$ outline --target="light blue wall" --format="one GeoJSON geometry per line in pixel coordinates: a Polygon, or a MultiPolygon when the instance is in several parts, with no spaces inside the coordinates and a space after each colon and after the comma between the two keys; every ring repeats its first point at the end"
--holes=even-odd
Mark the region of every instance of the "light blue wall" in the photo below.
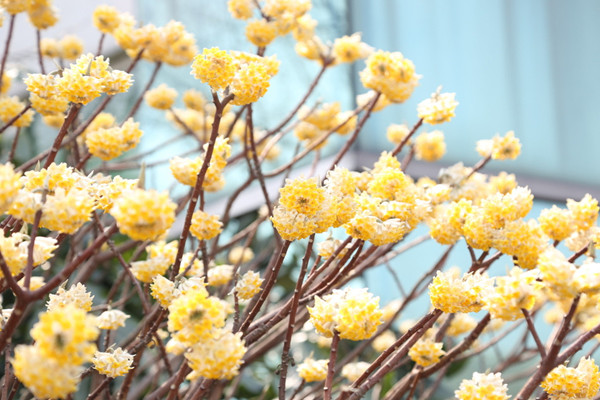
{"type": "Polygon", "coordinates": [[[362,137],[362,146],[371,150],[378,150],[386,145],[385,130],[389,123],[416,123],[416,105],[442,84],[445,91],[456,92],[459,104],[456,119],[440,127],[447,134],[448,152],[443,161],[476,162],[479,157],[474,149],[477,140],[513,129],[523,144],[522,154],[517,161],[504,163],[501,168],[549,178],[557,178],[600,186],[600,156],[600,113],[598,109],[600,58],[600,2],[585,0],[564,1],[556,0],[489,0],[485,1],[467,0],[446,1],[442,0],[381,0],[374,2],[350,0],[353,29],[362,32],[365,41],[376,48],[401,52],[415,63],[416,69],[423,77],[411,100],[384,111],[368,125],[371,135],[362,137]]]}

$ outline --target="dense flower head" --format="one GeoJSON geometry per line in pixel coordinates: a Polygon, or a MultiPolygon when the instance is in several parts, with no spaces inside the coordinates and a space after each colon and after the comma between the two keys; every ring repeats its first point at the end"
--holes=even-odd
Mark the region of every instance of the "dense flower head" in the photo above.
{"type": "Polygon", "coordinates": [[[232,264],[241,264],[246,263],[252,260],[255,256],[253,251],[250,247],[242,246],[233,246],[227,256],[228,262],[232,264]]]}
{"type": "Polygon", "coordinates": [[[53,359],[62,365],[73,364],[78,365],[90,361],[97,347],[93,341],[98,337],[99,332],[96,326],[96,318],[88,314],[83,310],[73,305],[67,305],[40,314],[40,318],[31,331],[32,338],[36,341],[35,345],[44,357],[53,359]]]}
{"type": "Polygon", "coordinates": [[[552,208],[542,210],[538,219],[538,221],[543,232],[551,239],[557,241],[562,241],[571,235],[576,228],[576,225],[572,223],[572,216],[569,210],[560,208],[553,204],[552,208]]]}
{"type": "Polygon", "coordinates": [[[58,20],[58,12],[57,8],[53,6],[51,0],[30,0],[29,7],[27,11],[29,19],[33,26],[40,30],[46,29],[56,24],[58,20]]]}
{"type": "Polygon", "coordinates": [[[443,157],[446,151],[446,145],[444,141],[444,134],[438,130],[420,134],[415,140],[414,148],[416,159],[423,160],[430,162],[436,161],[443,157]]]}
{"type": "Polygon", "coordinates": [[[328,131],[336,126],[335,116],[339,114],[341,110],[341,106],[339,102],[333,102],[331,103],[326,103],[321,105],[315,109],[311,109],[306,106],[301,107],[298,113],[298,117],[303,121],[313,125],[323,131],[328,131]]]}
{"type": "Polygon", "coordinates": [[[135,189],[123,193],[114,203],[110,211],[111,215],[115,218],[121,232],[128,235],[135,240],[155,240],[163,236],[173,223],[175,219],[175,213],[176,205],[169,198],[168,193],[162,193],[152,190],[135,189]]]}
{"type": "Polygon", "coordinates": [[[582,358],[576,368],[568,367],[564,365],[560,365],[551,370],[546,376],[541,386],[548,394],[551,400],[578,399],[588,399],[593,398],[597,394],[600,387],[600,374],[599,369],[592,358],[582,358]]]}
{"type": "Polygon", "coordinates": [[[0,5],[6,12],[12,15],[27,11],[29,4],[29,0],[1,0],[0,5]]]}
{"type": "Polygon", "coordinates": [[[221,264],[209,269],[208,274],[208,285],[213,286],[221,286],[226,284],[232,280],[233,276],[234,266],[229,264],[221,264]]]}
{"type": "Polygon", "coordinates": [[[365,289],[348,288],[343,290],[336,290],[322,298],[315,296],[315,307],[308,307],[310,318],[318,333],[326,337],[332,337],[336,331],[342,339],[357,340],[367,339],[373,335],[381,323],[382,312],[379,308],[379,297],[374,297],[365,289]]]}
{"type": "Polygon", "coordinates": [[[89,132],[85,138],[85,142],[91,154],[105,161],[116,158],[124,152],[132,149],[137,146],[143,133],[139,126],[139,122],[134,122],[131,117],[119,127],[102,128],[89,132]]]}
{"type": "Polygon", "coordinates": [[[120,23],[120,19],[118,10],[111,6],[105,5],[99,5],[94,11],[92,16],[94,25],[100,32],[105,33],[111,33],[118,27],[120,23]]]}
{"type": "Polygon", "coordinates": [[[501,228],[509,221],[513,221],[526,216],[533,206],[533,196],[528,187],[517,187],[510,192],[504,195],[497,193],[481,200],[480,205],[485,215],[486,222],[490,223],[495,230],[501,228]]]}
{"type": "Polygon", "coordinates": [[[52,38],[42,38],[40,42],[40,51],[42,56],[50,58],[59,58],[61,50],[59,43],[56,39],[52,38]]]}
{"type": "Polygon", "coordinates": [[[92,360],[94,367],[100,374],[113,378],[124,375],[132,368],[133,360],[133,355],[119,347],[115,349],[105,352],[96,352],[92,360]]]}
{"type": "Polygon", "coordinates": [[[373,349],[377,352],[380,353],[384,351],[390,347],[395,343],[397,339],[396,335],[393,331],[388,329],[380,334],[373,340],[372,345],[373,349]]]}
{"type": "Polygon", "coordinates": [[[519,139],[515,137],[513,131],[508,131],[504,137],[497,135],[492,139],[486,140],[481,140],[477,142],[477,146],[476,148],[479,154],[483,157],[490,157],[495,160],[515,159],[520,154],[521,146],[519,139]]]}
{"type": "Polygon", "coordinates": [[[454,98],[456,93],[442,93],[438,92],[432,94],[430,98],[423,101],[417,106],[418,117],[423,119],[424,122],[431,124],[437,124],[450,121],[455,115],[455,109],[458,103],[454,98]]]}
{"type": "Polygon", "coordinates": [[[21,188],[20,179],[21,174],[14,171],[14,167],[10,163],[0,164],[0,214],[8,210],[12,202],[17,195],[20,188],[21,188]]]}
{"type": "Polygon", "coordinates": [[[15,347],[14,358],[12,364],[15,375],[33,394],[37,398],[64,398],[77,390],[77,386],[80,380],[80,376],[83,371],[83,367],[75,364],[62,364],[56,359],[48,357],[40,352],[38,347],[34,345],[19,345],[15,347]]]}
{"type": "Polygon", "coordinates": [[[46,190],[48,194],[54,194],[57,189],[61,189],[64,191],[68,191],[72,188],[77,186],[77,182],[81,180],[83,176],[65,163],[55,164],[57,163],[51,163],[48,167],[35,171],[27,171],[21,179],[22,184],[24,189],[29,190],[33,190],[42,189],[46,190]]]}
{"type": "Polygon", "coordinates": [[[192,75],[201,82],[209,84],[213,90],[220,90],[224,89],[231,84],[235,75],[237,67],[235,60],[227,51],[215,47],[208,49],[204,49],[202,53],[196,56],[192,65],[192,75]]]}
{"type": "Polygon", "coordinates": [[[246,32],[245,30],[246,37],[251,43],[259,47],[264,47],[268,45],[277,37],[278,33],[277,27],[275,23],[268,21],[264,19],[256,19],[248,22],[246,26],[246,32]]]}
{"type": "Polygon", "coordinates": [[[573,282],[573,278],[576,271],[576,267],[568,261],[561,251],[552,246],[548,246],[538,257],[537,267],[549,297],[558,300],[568,298],[573,298],[577,295],[577,291],[573,282]]]}
{"type": "Polygon", "coordinates": [[[215,337],[216,332],[215,328],[223,328],[226,318],[231,311],[231,306],[219,299],[215,297],[208,296],[206,289],[202,288],[197,290],[191,290],[174,299],[169,306],[168,329],[173,334],[173,338],[189,346],[200,341],[204,341],[215,337]]]}
{"type": "Polygon", "coordinates": [[[242,359],[246,352],[246,348],[243,341],[241,332],[236,333],[223,329],[216,329],[211,338],[199,342],[192,345],[190,351],[185,353],[185,357],[188,361],[193,372],[186,378],[192,380],[202,377],[209,379],[231,379],[239,373],[239,368],[242,363],[242,359]]]}
{"type": "Polygon", "coordinates": [[[325,380],[327,375],[328,365],[329,360],[326,359],[316,360],[312,358],[308,358],[298,365],[297,370],[299,375],[304,381],[308,382],[312,382],[321,381],[325,380]]]}
{"type": "Polygon", "coordinates": [[[126,319],[130,318],[130,316],[122,311],[117,309],[111,309],[101,313],[97,319],[97,325],[99,329],[110,330],[115,330],[120,327],[124,327],[126,319]]]}
{"type": "Polygon", "coordinates": [[[588,229],[594,225],[598,217],[599,210],[598,201],[589,194],[587,194],[578,202],[572,199],[567,199],[567,207],[571,214],[573,224],[576,226],[578,230],[584,230],[588,229]]]}
{"type": "Polygon", "coordinates": [[[494,232],[493,247],[508,255],[515,256],[520,267],[526,269],[531,269],[535,267],[539,256],[547,245],[547,239],[538,224],[535,220],[530,220],[526,222],[521,219],[512,221],[508,221],[503,228],[494,232]]]}
{"type": "Polygon", "coordinates": [[[198,240],[207,240],[211,239],[220,233],[222,228],[222,224],[219,219],[218,215],[210,215],[205,212],[201,210],[194,211],[192,218],[190,231],[198,240]]]}
{"type": "Polygon", "coordinates": [[[270,85],[270,80],[271,76],[266,66],[260,62],[251,62],[238,70],[230,85],[231,94],[234,94],[234,98],[231,103],[235,105],[244,105],[255,102],[265,94],[270,85]]]}
{"type": "Polygon", "coordinates": [[[515,266],[510,272],[509,276],[495,277],[495,287],[483,293],[484,308],[489,311],[492,317],[512,321],[523,317],[522,309],[530,311],[536,303],[536,296],[535,292],[541,288],[541,284],[536,282],[537,274],[532,271],[524,271],[515,266]]]}
{"type": "MultiPolygon", "coordinates": [[[[7,237],[0,235],[0,250],[9,269],[12,275],[15,276],[22,272],[27,265],[28,255],[28,250],[30,243],[30,236],[16,232],[7,237]]],[[[33,266],[37,266],[43,263],[52,257],[54,252],[58,246],[55,238],[47,237],[37,236],[34,244],[33,259],[33,266]]]]}
{"type": "Polygon", "coordinates": [[[139,280],[146,283],[151,282],[156,275],[163,275],[171,265],[175,262],[178,245],[178,241],[172,241],[168,243],[164,241],[159,241],[147,247],[148,259],[144,261],[136,261],[131,263],[131,269],[134,276],[139,280]]]}
{"type": "Polygon", "coordinates": [[[298,178],[293,180],[287,180],[285,186],[280,189],[280,204],[275,208],[271,219],[279,234],[286,240],[290,240],[301,239],[308,236],[313,233],[321,233],[334,224],[335,216],[331,201],[332,197],[323,187],[321,187],[315,178],[306,179],[304,178],[298,178]]]}
{"type": "Polygon", "coordinates": [[[157,87],[153,89],[148,91],[144,96],[146,102],[150,107],[155,108],[161,110],[167,110],[172,107],[174,103],[177,96],[177,91],[174,89],[169,87],[165,84],[162,84],[157,87]]]}
{"type": "Polygon", "coordinates": [[[398,144],[402,142],[406,138],[410,132],[410,128],[405,124],[392,124],[387,127],[386,134],[387,138],[391,143],[398,144]]]}
{"type": "Polygon", "coordinates": [[[417,85],[421,75],[416,74],[413,63],[398,52],[387,52],[379,50],[370,55],[366,61],[366,68],[360,72],[360,79],[365,87],[384,94],[391,101],[397,103],[403,102],[409,98],[417,85]]]}
{"type": "Polygon", "coordinates": [[[158,301],[162,308],[167,309],[170,304],[175,297],[175,283],[172,281],[159,274],[155,274],[153,278],[152,283],[150,286],[151,291],[151,295],[154,299],[158,301]]]}
{"type": "Polygon", "coordinates": [[[360,361],[358,362],[349,363],[343,366],[340,375],[345,378],[351,382],[353,382],[359,378],[367,369],[371,364],[367,362],[360,361]]]}
{"type": "Polygon", "coordinates": [[[260,292],[263,279],[260,278],[260,274],[256,272],[252,271],[248,271],[243,275],[239,279],[235,287],[236,292],[238,297],[243,300],[248,300],[255,296],[256,294],[260,292]]]}
{"type": "Polygon", "coordinates": [[[58,88],[60,92],[69,102],[83,104],[87,104],[102,94],[102,84],[101,80],[95,77],[86,75],[78,71],[70,69],[64,70],[61,78],[58,84],[58,88]]]}
{"type": "Polygon", "coordinates": [[[587,259],[584,263],[577,268],[573,276],[573,284],[580,293],[585,293],[591,295],[596,294],[600,292],[600,264],[587,259]]]}
{"type": "MultiPolygon", "coordinates": [[[[23,111],[26,106],[17,96],[0,96],[0,120],[5,124],[7,123],[23,111]]],[[[11,124],[16,127],[28,127],[32,123],[34,112],[33,110],[28,110],[11,124]]]]}
{"type": "Polygon", "coordinates": [[[252,0],[228,0],[227,4],[229,13],[235,18],[238,19],[246,20],[252,17],[254,9],[254,4],[252,0]]]}
{"type": "Polygon", "coordinates": [[[80,38],[74,35],[65,35],[59,42],[60,53],[60,57],[66,60],[74,60],[78,58],[83,52],[84,47],[83,42],[80,38]]]}
{"type": "Polygon", "coordinates": [[[287,181],[283,188],[280,189],[280,196],[279,203],[288,209],[293,210],[306,215],[315,215],[319,210],[325,198],[325,189],[321,187],[315,178],[306,179],[304,178],[298,178],[296,179],[287,181]]]}
{"type": "Polygon", "coordinates": [[[472,378],[468,380],[463,380],[460,385],[459,389],[455,391],[455,398],[459,400],[507,400],[511,397],[507,395],[508,387],[503,381],[500,373],[491,373],[485,374],[474,372],[472,378]]]}
{"type": "Polygon", "coordinates": [[[424,367],[432,365],[438,362],[445,353],[442,342],[435,342],[432,338],[423,337],[416,342],[410,349],[408,353],[409,357],[417,364],[424,367]]]}
{"type": "Polygon", "coordinates": [[[74,188],[66,192],[63,188],[58,188],[53,195],[48,195],[42,209],[42,216],[40,225],[54,231],[71,234],[75,232],[88,221],[91,219],[91,214],[95,207],[95,202],[93,198],[89,196],[87,190],[74,188]]]}
{"type": "Polygon", "coordinates": [[[429,293],[431,302],[434,307],[448,313],[464,312],[463,313],[480,311],[483,306],[483,294],[490,289],[491,282],[485,273],[469,273],[461,276],[453,271],[443,272],[439,270],[429,287],[429,293]]]}
{"type": "Polygon", "coordinates": [[[78,283],[73,285],[66,291],[62,285],[58,290],[56,294],[50,294],[47,304],[47,310],[52,311],[56,309],[70,305],[74,306],[85,311],[90,311],[92,306],[93,296],[82,283],[78,283]]]}
{"type": "Polygon", "coordinates": [[[332,49],[333,56],[336,63],[350,63],[367,57],[373,52],[373,48],[362,42],[360,33],[354,33],[354,34],[335,39],[332,49]]]}

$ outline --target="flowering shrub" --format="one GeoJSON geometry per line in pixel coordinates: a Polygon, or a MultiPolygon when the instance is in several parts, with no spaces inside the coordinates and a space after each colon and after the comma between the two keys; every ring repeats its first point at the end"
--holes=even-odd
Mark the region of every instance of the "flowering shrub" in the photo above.
{"type": "Polygon", "coordinates": [[[553,399],[597,399],[600,376],[593,349],[583,346],[600,335],[600,266],[593,257],[600,246],[599,202],[589,195],[543,211],[537,220],[528,218],[534,196],[509,173],[487,176],[481,169],[493,160],[515,159],[522,148],[513,131],[480,141],[474,146],[483,159],[471,168],[460,163],[440,171],[439,177],[412,178],[406,171],[413,158],[434,162],[444,156],[446,145],[440,125],[453,119],[458,105],[455,94],[438,91],[418,105],[413,126],[393,124],[384,132],[391,145],[374,164],[356,172],[339,166],[368,119],[381,110],[407,101],[422,78],[411,60],[400,53],[374,49],[357,35],[322,39],[316,35],[310,0],[228,0],[230,16],[247,21],[245,36],[257,51],[197,49],[194,38],[179,21],[162,26],[141,25],[131,16],[103,4],[90,17],[102,36],[111,35],[131,60],[125,72],[114,67],[102,54],[102,40],[95,56],[74,36],[38,41],[40,71],[20,71],[26,92],[18,94],[5,68],[15,18],[25,13],[39,34],[59,20],[51,1],[0,0],[8,33],[0,69],[0,133],[13,139],[0,164],[0,258],[2,305],[0,345],[4,359],[2,397],[77,398],[291,398],[358,399],[370,393],[381,398],[439,398],[438,390],[450,373],[461,373],[463,381],[452,388],[456,399],[527,399],[539,395],[553,399]],[[282,64],[293,62],[267,54],[272,41],[291,33],[298,55],[322,67],[302,99],[289,99],[291,112],[273,128],[262,131],[252,117],[282,64]],[[403,296],[385,305],[361,282],[365,272],[430,239],[446,250],[403,296]],[[158,191],[145,183],[144,153],[134,154],[143,139],[144,122],[135,118],[140,107],[153,107],[172,123],[169,141],[188,139],[195,151],[168,158],[174,191],[158,191]],[[343,110],[339,102],[308,104],[324,73],[342,63],[366,63],[358,75],[365,89],[352,110],[343,110]],[[14,153],[23,129],[31,128],[34,136],[41,123],[54,130],[52,146],[27,160],[17,160],[14,153]],[[331,136],[344,136],[328,169],[290,176],[312,153],[317,159],[331,136]],[[154,85],[162,64],[180,68],[196,78],[197,86],[182,93],[164,84],[154,85]],[[232,214],[233,203],[258,186],[264,207],[241,218],[232,214]],[[494,346],[520,325],[524,339],[488,365],[494,346]],[[134,85],[144,88],[132,105],[121,105],[125,118],[105,111],[134,85]],[[402,311],[424,298],[431,309],[415,321],[402,316],[402,311]],[[224,212],[217,214],[207,212],[207,192],[223,192],[224,212]],[[470,254],[470,264],[446,269],[446,259],[452,249],[470,254]],[[226,189],[229,172],[238,165],[247,166],[248,179],[226,189]],[[135,67],[142,62],[152,63],[155,69],[148,82],[136,82],[135,67]],[[284,140],[296,141],[297,151],[283,158],[279,147],[284,140]],[[504,275],[492,276],[491,265],[508,262],[504,275]],[[123,165],[137,167],[137,180],[120,172],[123,165]],[[49,58],[64,66],[56,72],[44,71],[49,58]],[[281,182],[277,197],[269,193],[266,182],[281,182]],[[525,378],[515,380],[506,370],[517,367],[525,378]],[[485,355],[477,369],[463,361],[485,355]],[[554,325],[554,334],[545,338],[544,324],[554,325]],[[435,125],[435,131],[419,132],[422,125],[435,125]],[[415,235],[416,228],[428,231],[425,237],[415,235]],[[174,108],[180,96],[185,108],[174,108]]]}

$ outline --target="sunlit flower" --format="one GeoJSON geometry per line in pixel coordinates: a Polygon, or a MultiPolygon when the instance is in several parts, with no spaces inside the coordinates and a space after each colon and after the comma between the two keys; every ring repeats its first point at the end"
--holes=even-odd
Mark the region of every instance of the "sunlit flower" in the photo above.
{"type": "Polygon", "coordinates": [[[349,288],[342,290],[335,290],[330,294],[323,297],[315,296],[315,303],[313,307],[308,307],[310,318],[318,333],[326,337],[332,337],[336,331],[342,339],[359,340],[367,339],[373,335],[378,327],[382,322],[381,320],[382,312],[379,308],[379,297],[374,297],[365,289],[358,289],[349,288]]]}
{"type": "Polygon", "coordinates": [[[92,360],[94,367],[100,374],[113,378],[124,375],[132,368],[133,360],[133,355],[123,350],[123,349],[119,347],[113,350],[112,349],[107,352],[96,352],[92,360]]]}
{"type": "Polygon", "coordinates": [[[459,400],[507,400],[511,397],[507,395],[508,387],[503,381],[499,372],[495,374],[491,373],[485,374],[474,372],[471,380],[463,380],[460,385],[459,389],[455,391],[455,397],[459,400]]]}
{"type": "Polygon", "coordinates": [[[298,365],[297,370],[300,377],[307,382],[321,381],[325,380],[327,375],[328,365],[329,360],[323,359],[319,360],[315,360],[311,358],[307,358],[302,363],[298,365]]]}

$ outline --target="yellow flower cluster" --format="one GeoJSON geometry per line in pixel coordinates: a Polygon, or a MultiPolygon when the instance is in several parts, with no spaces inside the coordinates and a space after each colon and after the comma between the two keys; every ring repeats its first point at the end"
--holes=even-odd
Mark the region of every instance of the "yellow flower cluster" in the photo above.
{"type": "Polygon", "coordinates": [[[99,329],[110,330],[115,330],[119,328],[125,326],[125,320],[129,318],[130,316],[122,311],[116,309],[113,309],[102,312],[98,317],[97,320],[97,325],[99,329]]]}
{"type": "Polygon", "coordinates": [[[453,270],[446,272],[438,271],[432,282],[429,286],[429,294],[432,305],[436,308],[448,313],[464,312],[463,313],[480,311],[484,304],[483,299],[483,295],[489,291],[492,283],[485,273],[469,273],[461,276],[453,270]]]}
{"type": "Polygon", "coordinates": [[[298,365],[297,370],[299,375],[304,381],[309,382],[324,381],[327,375],[328,365],[329,360],[323,359],[319,360],[315,360],[311,358],[307,358],[305,361],[298,365]]]}
{"type": "Polygon", "coordinates": [[[119,127],[100,128],[86,134],[85,142],[91,154],[105,161],[113,159],[119,156],[124,152],[132,149],[137,146],[143,133],[139,128],[139,123],[135,122],[130,118],[119,127]]]}
{"type": "Polygon", "coordinates": [[[256,272],[252,271],[248,271],[239,279],[235,287],[236,292],[238,297],[242,300],[249,300],[253,297],[260,292],[263,279],[260,278],[260,274],[256,272]]]}
{"type": "MultiPolygon", "coordinates": [[[[202,185],[204,190],[209,191],[217,191],[223,188],[225,181],[223,175],[223,171],[227,164],[227,160],[231,153],[231,147],[229,143],[229,139],[220,136],[216,139],[212,157],[202,185]]],[[[180,183],[190,186],[195,186],[196,182],[204,160],[204,155],[194,159],[190,159],[175,157],[170,160],[170,169],[173,175],[180,183]]],[[[204,144],[204,149],[206,152],[208,144],[204,144]]]]}
{"type": "Polygon", "coordinates": [[[42,30],[54,25],[58,20],[58,11],[52,4],[52,0],[38,0],[34,1],[16,0],[2,0],[0,3],[0,7],[6,10],[9,14],[14,15],[23,12],[27,12],[30,21],[35,28],[42,30]]]}
{"type": "Polygon", "coordinates": [[[405,124],[391,124],[386,131],[387,140],[394,144],[398,144],[402,142],[410,132],[410,128],[405,124]]]}
{"type": "Polygon", "coordinates": [[[273,224],[283,239],[288,240],[295,240],[307,237],[314,233],[319,233],[324,231],[332,225],[334,216],[332,212],[331,205],[325,189],[320,186],[315,178],[308,179],[302,178],[298,178],[294,180],[287,180],[285,186],[280,189],[281,198],[280,203],[273,211],[273,217],[271,217],[273,224]]]}
{"type": "Polygon", "coordinates": [[[162,84],[154,89],[147,91],[144,97],[146,102],[150,107],[155,108],[161,110],[167,110],[171,108],[174,103],[177,96],[177,91],[174,89],[169,87],[165,84],[162,84]]]}
{"type": "Polygon", "coordinates": [[[402,103],[408,99],[417,85],[420,77],[415,71],[414,64],[398,52],[387,52],[379,50],[367,57],[366,64],[366,68],[360,72],[360,78],[363,85],[368,89],[372,89],[385,95],[391,102],[398,103],[402,103]]]}
{"type": "Polygon", "coordinates": [[[326,337],[332,337],[335,332],[339,333],[340,338],[354,341],[368,339],[374,334],[381,323],[382,312],[379,308],[379,297],[374,297],[365,289],[348,288],[343,290],[336,290],[322,298],[316,296],[314,307],[308,307],[310,319],[318,333],[326,337]]]}
{"type": "Polygon", "coordinates": [[[551,400],[574,399],[589,399],[595,397],[600,387],[600,374],[599,369],[592,358],[582,358],[576,368],[572,368],[561,365],[555,368],[547,374],[541,386],[548,394],[551,400]]]}
{"type": "Polygon", "coordinates": [[[201,287],[196,290],[191,290],[174,299],[169,306],[168,330],[173,333],[173,338],[189,346],[200,341],[213,338],[215,334],[214,329],[224,327],[226,317],[231,311],[231,307],[226,303],[218,298],[209,296],[205,288],[201,287]]]}
{"type": "Polygon", "coordinates": [[[35,341],[35,345],[20,345],[15,348],[15,356],[12,362],[15,374],[20,381],[39,398],[63,398],[75,391],[82,371],[82,364],[91,360],[96,349],[95,341],[99,333],[96,327],[96,318],[73,305],[67,305],[40,314],[39,320],[31,330],[31,336],[35,341]]]}
{"type": "Polygon", "coordinates": [[[491,373],[485,374],[474,372],[472,378],[469,380],[463,380],[460,385],[459,389],[455,391],[455,397],[459,400],[507,400],[511,397],[507,393],[508,389],[507,385],[503,382],[500,372],[495,374],[491,373]]]}
{"type": "Polygon", "coordinates": [[[370,365],[370,363],[360,361],[362,362],[357,362],[349,363],[343,366],[340,375],[349,381],[353,382],[359,378],[367,369],[370,365]]]}
{"type": "Polygon", "coordinates": [[[253,251],[251,248],[244,246],[235,246],[231,248],[228,254],[228,262],[232,264],[243,264],[248,262],[252,260],[255,256],[253,251]]]}
{"type": "Polygon", "coordinates": [[[354,34],[335,39],[333,44],[332,51],[335,63],[351,63],[360,59],[366,58],[373,52],[373,48],[362,42],[360,33],[354,33],[354,34]]]}
{"type": "Polygon", "coordinates": [[[455,109],[459,103],[455,99],[455,93],[442,93],[438,92],[432,94],[430,98],[423,101],[417,106],[418,117],[423,119],[424,122],[431,124],[438,124],[450,121],[455,115],[455,109]]]}
{"type": "Polygon", "coordinates": [[[494,247],[503,253],[517,258],[517,264],[524,269],[531,269],[535,267],[539,256],[545,248],[547,244],[547,240],[540,228],[538,223],[534,220],[530,220],[526,222],[521,219],[507,222],[503,229],[496,231],[494,239],[494,247]]]}
{"type": "Polygon", "coordinates": [[[119,347],[115,349],[105,352],[96,352],[92,360],[94,367],[100,374],[113,378],[124,375],[132,368],[133,360],[133,355],[119,347]]]}
{"type": "Polygon", "coordinates": [[[484,309],[490,312],[492,318],[496,318],[511,321],[524,317],[521,310],[524,309],[530,311],[534,306],[536,302],[536,294],[541,288],[541,283],[536,282],[537,274],[532,271],[525,272],[516,266],[510,271],[509,276],[497,277],[495,279],[496,284],[494,288],[483,293],[484,309]]]}
{"type": "Polygon", "coordinates": [[[124,13],[115,14],[116,10],[103,8],[97,10],[94,17],[98,19],[98,29],[106,33],[110,33],[132,59],[143,49],[142,58],[151,62],[163,62],[172,66],[181,66],[190,63],[197,52],[196,44],[193,35],[185,30],[185,26],[180,22],[172,20],[160,28],[152,24],[140,26],[132,15],[124,13]],[[106,19],[100,22],[101,17],[106,19]]]}
{"type": "MultiPolygon", "coordinates": [[[[28,250],[30,243],[30,237],[21,233],[17,232],[7,237],[0,235],[0,250],[12,275],[16,276],[24,270],[27,264],[28,254],[28,250]]],[[[55,238],[37,236],[35,241],[33,255],[33,266],[37,266],[43,263],[52,257],[54,251],[58,246],[55,238]]]]}
{"type": "Polygon", "coordinates": [[[241,332],[235,333],[225,329],[217,329],[213,337],[203,341],[201,341],[191,346],[191,350],[185,353],[185,357],[193,371],[187,378],[191,380],[201,377],[209,379],[230,379],[238,374],[246,348],[241,337],[241,332]]]}
{"type": "Polygon", "coordinates": [[[131,268],[132,272],[137,279],[145,283],[151,282],[156,275],[163,275],[171,265],[175,262],[178,246],[178,241],[172,241],[168,243],[163,241],[159,241],[147,247],[148,257],[146,261],[136,261],[131,263],[131,268]]]}
{"type": "Polygon", "coordinates": [[[105,34],[110,34],[119,26],[120,22],[120,18],[118,10],[113,7],[106,5],[99,5],[94,11],[92,17],[94,26],[101,32],[105,34]]]}
{"type": "Polygon", "coordinates": [[[135,189],[123,193],[113,204],[110,213],[115,219],[122,233],[128,235],[135,240],[155,240],[163,236],[174,222],[176,205],[169,198],[168,193],[162,193],[152,190],[135,189]]]}
{"type": "MultiPolygon", "coordinates": [[[[6,96],[2,95],[4,96],[0,96],[0,120],[5,124],[7,123],[19,114],[27,106],[22,102],[20,101],[18,97],[14,96],[6,96]]],[[[34,112],[32,110],[28,110],[16,120],[12,125],[19,128],[24,127],[28,127],[32,123],[33,119],[34,112]]]]}
{"type": "Polygon", "coordinates": [[[234,266],[229,264],[221,264],[216,266],[215,266],[208,271],[208,285],[213,286],[221,286],[226,284],[233,278],[233,274],[234,266]]]}
{"type": "Polygon", "coordinates": [[[409,349],[408,356],[418,365],[425,367],[432,365],[438,362],[445,353],[442,342],[436,342],[430,338],[421,338],[409,349]]]}
{"type": "Polygon", "coordinates": [[[229,52],[216,48],[206,49],[194,58],[191,74],[197,79],[209,84],[214,91],[223,90],[228,87],[234,98],[231,104],[238,105],[245,105],[256,101],[265,94],[270,84],[270,78],[278,72],[279,62],[274,58],[261,57],[239,52],[229,52]]]}
{"type": "Polygon", "coordinates": [[[103,93],[110,95],[126,92],[132,84],[132,75],[118,70],[111,69],[107,60],[102,56],[95,57],[90,53],[79,57],[68,69],[63,70],[60,78],[53,75],[29,74],[24,81],[32,97],[32,103],[41,114],[48,115],[56,115],[62,113],[66,108],[66,102],[86,104],[98,97],[103,93]]]}
{"type": "Polygon", "coordinates": [[[16,197],[21,186],[19,178],[20,178],[21,174],[14,171],[14,167],[9,163],[5,164],[0,164],[0,213],[7,211],[15,198],[16,197]]]}
{"type": "Polygon", "coordinates": [[[200,209],[193,213],[191,224],[190,231],[197,239],[202,240],[207,240],[211,239],[216,236],[221,232],[222,228],[222,224],[217,215],[210,215],[200,209]]]}
{"type": "Polygon", "coordinates": [[[504,137],[497,135],[492,139],[478,141],[476,147],[479,154],[483,157],[490,157],[495,160],[516,159],[519,154],[520,154],[521,146],[519,139],[515,137],[513,131],[508,131],[504,137]]]}
{"type": "Polygon", "coordinates": [[[436,130],[429,133],[421,133],[415,140],[414,148],[416,159],[423,160],[430,162],[436,161],[443,157],[446,151],[446,145],[444,141],[444,133],[438,130],[436,130]]]}
{"type": "Polygon", "coordinates": [[[93,296],[82,283],[77,283],[66,290],[61,285],[56,294],[50,294],[47,304],[47,310],[52,311],[70,305],[72,305],[82,310],[90,312],[92,306],[93,296]]]}
{"type": "Polygon", "coordinates": [[[58,10],[52,4],[52,0],[37,0],[29,2],[29,6],[27,11],[29,19],[33,26],[40,30],[43,30],[55,25],[58,20],[58,10]]]}

